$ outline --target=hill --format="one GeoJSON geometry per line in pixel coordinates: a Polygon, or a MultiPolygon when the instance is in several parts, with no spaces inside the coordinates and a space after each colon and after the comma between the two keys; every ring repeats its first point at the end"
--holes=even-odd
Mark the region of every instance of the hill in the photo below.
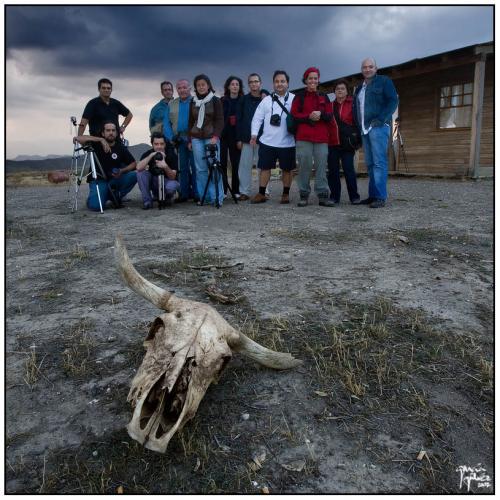
{"type": "MultiPolygon", "coordinates": [[[[28,158],[23,160],[6,160],[5,165],[6,173],[27,172],[33,172],[57,170],[64,170],[70,168],[71,162],[71,156],[64,156],[50,155],[42,159],[35,159],[36,156],[19,155],[17,158],[21,157],[28,158]]],[[[150,148],[150,145],[143,143],[135,145],[131,146],[128,149],[137,161],[143,153],[150,148]]]]}

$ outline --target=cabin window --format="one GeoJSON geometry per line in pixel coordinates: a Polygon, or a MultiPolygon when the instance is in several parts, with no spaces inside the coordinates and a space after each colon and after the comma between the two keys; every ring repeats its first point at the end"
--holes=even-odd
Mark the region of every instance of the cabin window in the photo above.
{"type": "Polygon", "coordinates": [[[472,103],[473,83],[464,83],[462,84],[451,85],[440,88],[439,115],[439,129],[464,128],[470,128],[472,121],[472,103]]]}

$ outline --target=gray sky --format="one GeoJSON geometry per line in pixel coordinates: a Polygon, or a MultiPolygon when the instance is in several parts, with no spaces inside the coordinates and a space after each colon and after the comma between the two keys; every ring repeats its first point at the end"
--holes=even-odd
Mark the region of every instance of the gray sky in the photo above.
{"type": "Polygon", "coordinates": [[[302,72],[311,65],[318,66],[324,81],[357,72],[364,57],[374,56],[379,68],[493,39],[493,7],[457,6],[319,6],[315,7],[217,6],[157,6],[141,7],[125,6],[11,6],[6,8],[7,158],[13,158],[19,154],[72,154],[69,116],[76,115],[79,121],[86,102],[97,95],[97,79],[108,76],[113,82],[113,97],[123,102],[135,114],[126,135],[131,144],[148,142],[148,117],[150,108],[160,99],[159,83],[163,80],[192,79],[198,73],[207,73],[219,93],[227,76],[233,74],[245,79],[250,72],[262,74],[265,89],[270,89],[274,69],[285,69],[291,76],[290,87],[300,87],[302,72]]]}

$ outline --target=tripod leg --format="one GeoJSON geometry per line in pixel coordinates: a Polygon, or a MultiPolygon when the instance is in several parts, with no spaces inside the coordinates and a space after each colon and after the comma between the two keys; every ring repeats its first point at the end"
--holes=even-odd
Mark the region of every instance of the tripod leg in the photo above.
{"type": "Polygon", "coordinates": [[[79,188],[84,177],[84,173],[89,161],[89,155],[86,151],[83,161],[80,173],[76,175],[75,179],[74,190],[74,196],[73,203],[72,212],[75,212],[78,208],[78,200],[79,188]]]}
{"type": "MultiPolygon", "coordinates": [[[[237,205],[238,201],[237,198],[236,198],[232,189],[228,182],[227,184],[227,188],[230,193],[232,198],[235,204],[236,203],[237,205]]],[[[224,177],[225,174],[223,169],[221,169],[221,175],[224,177]]],[[[227,171],[226,174],[227,176],[227,171]]]]}
{"type": "Polygon", "coordinates": [[[214,167],[214,176],[215,196],[215,205],[218,210],[222,204],[219,200],[219,177],[220,173],[218,169],[214,167]]]}
{"type": "Polygon", "coordinates": [[[200,206],[203,206],[205,200],[209,185],[211,181],[213,174],[213,168],[209,166],[208,169],[209,172],[203,195],[200,201],[200,206]]]}

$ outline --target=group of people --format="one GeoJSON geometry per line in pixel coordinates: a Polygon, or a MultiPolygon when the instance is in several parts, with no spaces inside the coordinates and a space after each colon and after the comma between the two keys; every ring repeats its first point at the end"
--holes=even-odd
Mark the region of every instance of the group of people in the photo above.
{"type": "Polygon", "coordinates": [[[132,113],[120,102],[111,98],[112,83],[104,78],[98,82],[99,96],[88,103],[84,110],[75,141],[83,145],[92,142],[107,179],[91,180],[87,205],[90,210],[100,209],[95,187],[100,185],[101,205],[105,206],[108,190],[118,203],[137,183],[142,195],[144,209],[150,209],[158,196],[158,182],[161,177],[167,205],[172,203],[177,192],[177,202],[192,200],[220,206],[229,189],[241,202],[264,203],[269,199],[268,186],[272,168],[281,168],[283,188],[280,204],[289,204],[293,173],[297,168],[298,206],[303,207],[310,203],[312,169],[315,169],[314,190],[321,206],[333,207],[341,201],[340,167],[343,170],[350,202],[377,208],[384,206],[387,198],[388,150],[392,116],[398,105],[398,97],[392,81],[386,76],[378,75],[375,59],[367,58],[360,64],[364,82],[350,96],[348,83],[343,79],[335,83],[335,99],[332,103],[327,95],[319,91],[320,71],[315,67],[308,68],[303,75],[304,89],[293,94],[289,90],[289,76],[285,70],[276,70],[273,75],[273,93],[263,90],[260,75],[252,72],[248,77],[249,93],[244,93],[242,80],[234,75],[226,79],[223,98],[217,97],[208,75],[200,74],[193,79],[193,96],[189,80],[182,79],[176,83],[177,97],[173,97],[174,85],[167,81],[160,83],[162,98],[150,111],[149,124],[152,148],[136,163],[120,138],[132,119],[132,113]],[[368,198],[362,200],[358,192],[353,160],[356,149],[362,145],[369,178],[368,198]],[[207,160],[207,145],[215,149],[219,168],[225,175],[209,177],[210,164],[207,160]],[[251,196],[252,169],[255,164],[259,171],[259,190],[251,196]],[[227,180],[228,158],[231,165],[231,185],[227,180]],[[120,127],[118,121],[120,115],[125,118],[120,127]],[[83,135],[88,123],[90,135],[83,135]]]}

